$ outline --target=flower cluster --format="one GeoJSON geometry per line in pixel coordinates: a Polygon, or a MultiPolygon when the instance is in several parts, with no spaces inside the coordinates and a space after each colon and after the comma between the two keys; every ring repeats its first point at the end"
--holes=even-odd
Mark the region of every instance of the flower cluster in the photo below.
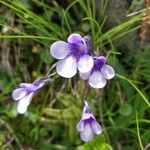
{"type": "MultiPolygon", "coordinates": [[[[89,85],[94,88],[102,88],[106,85],[107,81],[108,80],[112,79],[115,75],[115,71],[114,70],[110,65],[106,64],[106,59],[104,56],[90,55],[91,45],[90,41],[88,36],[82,37],[78,34],[71,34],[68,38],[67,42],[61,41],[57,41],[53,43],[50,47],[50,52],[53,57],[59,60],[56,64],[56,72],[61,76],[66,78],[70,78],[73,77],[79,70],[79,75],[81,79],[86,80],[88,80],[89,85]]],[[[17,101],[17,111],[19,114],[23,114],[26,112],[29,105],[35,93],[43,87],[46,83],[50,81],[50,80],[49,76],[34,81],[33,83],[20,83],[19,87],[12,92],[12,96],[15,101],[17,101]]],[[[84,106],[81,120],[79,122],[76,127],[78,131],[80,134],[81,139],[85,142],[87,142],[91,140],[95,134],[98,135],[102,133],[102,129],[101,127],[96,120],[87,102],[85,101],[85,105],[84,106]]]]}
{"type": "Polygon", "coordinates": [[[59,75],[66,78],[70,78],[74,76],[77,72],[77,70],[79,70],[79,74],[81,78],[81,79],[85,80],[88,79],[89,85],[94,88],[103,88],[106,84],[107,80],[111,79],[115,76],[115,72],[113,68],[109,65],[106,64],[106,58],[103,56],[95,56],[97,55],[91,56],[90,53],[90,41],[88,41],[86,37],[81,37],[81,35],[77,34],[71,34],[68,38],[67,42],[61,41],[57,41],[53,43],[50,47],[50,52],[53,57],[59,60],[56,65],[56,70],[59,75]]]}

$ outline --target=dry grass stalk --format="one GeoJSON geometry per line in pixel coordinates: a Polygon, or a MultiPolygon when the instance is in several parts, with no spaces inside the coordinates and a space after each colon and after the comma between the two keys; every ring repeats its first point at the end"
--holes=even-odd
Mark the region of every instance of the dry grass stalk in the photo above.
{"type": "Polygon", "coordinates": [[[146,34],[148,29],[148,19],[150,15],[150,10],[148,9],[150,6],[150,0],[145,0],[146,6],[147,8],[144,14],[142,23],[141,28],[140,35],[141,43],[141,47],[142,47],[146,38],[146,34]]]}

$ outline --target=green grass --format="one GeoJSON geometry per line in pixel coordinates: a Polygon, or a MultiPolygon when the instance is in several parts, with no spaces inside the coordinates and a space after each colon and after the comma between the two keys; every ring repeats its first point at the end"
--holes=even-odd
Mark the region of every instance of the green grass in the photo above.
{"type": "MultiPolygon", "coordinates": [[[[126,41],[130,40],[130,36],[140,29],[143,12],[131,17],[125,17],[124,20],[110,28],[108,22],[108,18],[106,11],[109,0],[102,0],[101,4],[97,12],[96,5],[97,1],[93,0],[90,1],[86,0],[68,0],[63,6],[55,1],[50,2],[43,0],[32,0],[29,2],[18,0],[0,0],[0,24],[1,28],[0,39],[1,54],[0,77],[0,149],[9,150],[25,149],[28,148],[44,150],[54,149],[63,150],[69,149],[86,150],[109,150],[113,149],[134,150],[147,148],[150,140],[150,107],[149,94],[150,88],[149,84],[150,80],[150,57],[149,44],[143,48],[136,46],[134,50],[126,41]],[[75,32],[83,35],[88,35],[92,36],[93,42],[93,52],[97,52],[101,55],[107,56],[108,62],[114,67],[117,74],[115,78],[109,81],[104,89],[97,90],[89,88],[86,82],[82,81],[78,76],[68,80],[60,77],[56,75],[52,76],[53,82],[45,87],[34,96],[30,105],[28,111],[25,115],[16,115],[16,104],[11,97],[11,92],[17,87],[20,82],[31,82],[41,76],[52,75],[55,71],[54,65],[56,61],[49,55],[49,47],[54,41],[61,40],[66,40],[68,35],[75,32]],[[103,133],[88,143],[83,143],[80,139],[79,134],[76,130],[76,125],[80,118],[83,106],[83,102],[85,97],[90,104],[98,122],[103,126],[103,133]],[[3,27],[8,27],[8,31],[2,33],[3,27]]],[[[138,1],[134,0],[130,7],[129,12],[134,11],[133,4],[138,1]]],[[[134,45],[138,45],[138,41],[134,41],[134,45]]]]}

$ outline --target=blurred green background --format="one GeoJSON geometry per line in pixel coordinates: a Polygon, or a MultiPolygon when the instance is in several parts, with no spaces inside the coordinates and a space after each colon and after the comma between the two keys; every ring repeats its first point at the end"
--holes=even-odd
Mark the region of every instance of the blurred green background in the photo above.
{"type": "MultiPolygon", "coordinates": [[[[150,90],[150,46],[149,29],[146,30],[144,43],[142,48],[140,44],[140,30],[144,14],[146,10],[145,0],[52,0],[0,0],[0,95],[0,150],[81,150],[146,150],[150,149],[150,104],[149,100],[150,90]],[[45,76],[46,74],[56,61],[49,55],[49,46],[57,40],[66,40],[70,33],[80,33],[82,36],[89,35],[93,38],[93,53],[98,53],[101,55],[107,56],[109,64],[113,66],[117,74],[115,78],[109,81],[104,89],[96,90],[89,87],[86,81],[81,81],[78,75],[68,80],[60,77],[56,75],[53,82],[45,87],[34,96],[27,112],[25,115],[17,115],[16,110],[16,103],[12,100],[11,93],[17,87],[20,82],[32,82],[40,76],[45,76]],[[80,119],[82,111],[84,98],[88,101],[98,121],[103,126],[103,132],[100,136],[95,136],[93,140],[85,144],[80,139],[79,134],[76,130],[76,124],[80,119]],[[134,12],[139,12],[134,15],[126,16],[134,12]]],[[[53,68],[51,73],[55,73],[55,68],[53,68]]]]}

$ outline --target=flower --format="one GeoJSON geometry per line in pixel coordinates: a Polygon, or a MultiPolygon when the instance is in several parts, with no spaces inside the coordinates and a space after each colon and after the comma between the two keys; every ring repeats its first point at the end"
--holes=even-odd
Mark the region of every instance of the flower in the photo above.
{"type": "Polygon", "coordinates": [[[80,131],[80,136],[83,141],[86,142],[90,141],[93,138],[94,134],[98,135],[102,133],[102,129],[100,125],[97,122],[87,102],[85,100],[85,105],[83,111],[81,120],[79,122],[76,127],[78,131],[79,133],[80,131]]]}
{"type": "Polygon", "coordinates": [[[36,80],[32,83],[20,83],[19,88],[15,89],[12,93],[12,98],[16,101],[18,101],[17,106],[17,112],[20,114],[24,114],[26,111],[28,107],[28,106],[30,103],[35,92],[36,92],[44,86],[46,82],[50,80],[50,79],[43,78],[42,80],[42,78],[37,80],[36,80]]]}
{"type": "Polygon", "coordinates": [[[115,72],[114,70],[111,66],[106,64],[106,58],[103,56],[93,56],[94,62],[94,64],[91,70],[92,71],[90,71],[86,73],[80,73],[80,74],[81,79],[85,80],[88,79],[89,85],[94,88],[102,88],[106,85],[107,81],[107,80],[111,79],[115,76],[115,72]]]}
{"type": "Polygon", "coordinates": [[[94,64],[94,60],[93,60],[92,56],[89,55],[90,48],[89,47],[88,40],[87,36],[86,38],[83,37],[82,39],[81,35],[74,33],[76,34],[71,34],[68,38],[68,42],[61,41],[57,41],[53,43],[50,47],[50,52],[53,57],[59,60],[56,65],[56,70],[59,75],[66,78],[70,78],[74,76],[77,72],[77,68],[81,73],[85,73],[89,71],[90,71],[94,64]]]}

